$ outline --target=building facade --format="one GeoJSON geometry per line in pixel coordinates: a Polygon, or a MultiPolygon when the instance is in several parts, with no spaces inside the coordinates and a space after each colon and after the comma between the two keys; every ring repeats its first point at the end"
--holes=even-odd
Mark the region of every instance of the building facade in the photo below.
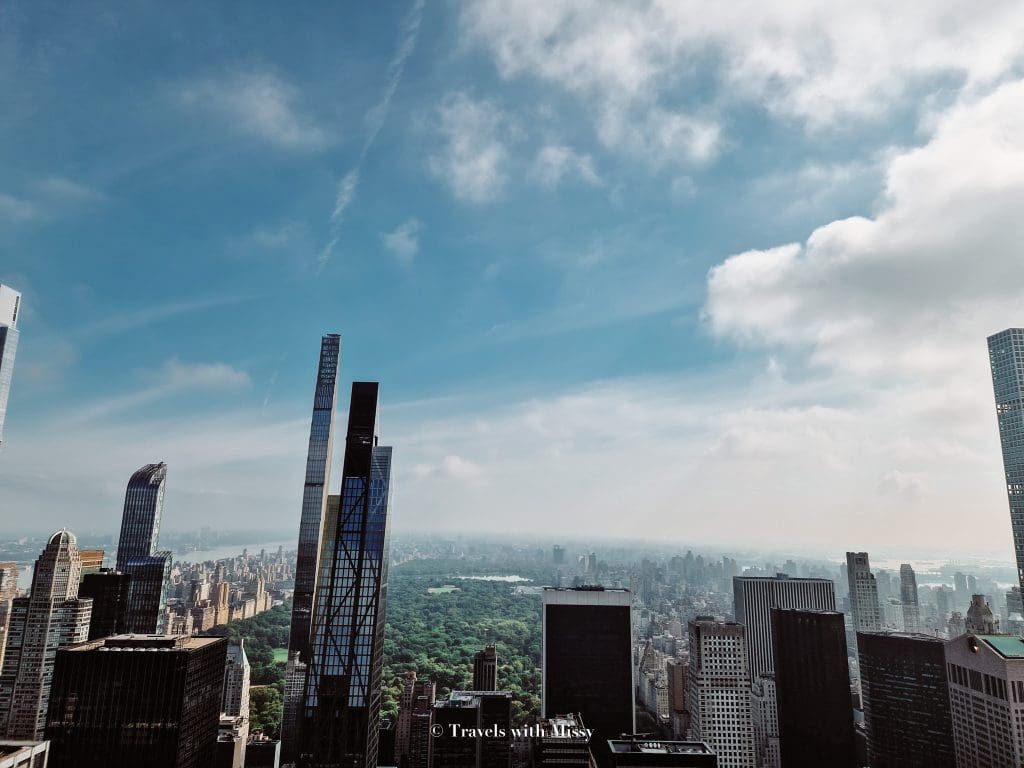
{"type": "Polygon", "coordinates": [[[302,716],[300,766],[376,768],[387,585],[389,509],[392,448],[377,445],[378,383],[354,382],[352,389],[338,517],[324,526],[318,579],[312,622],[312,650],[307,667],[302,716]]]}
{"type": "Polygon", "coordinates": [[[0,727],[6,738],[33,741],[43,737],[57,649],[87,641],[92,605],[92,600],[78,597],[81,563],[76,540],[72,533],[62,530],[52,535],[35,565],[30,595],[12,600],[7,641],[0,678],[0,727]]]}
{"type": "Polygon", "coordinates": [[[766,672],[753,679],[752,684],[752,718],[755,740],[755,747],[759,768],[781,768],[781,757],[779,733],[777,696],[774,672],[766,672]]]}
{"type": "Polygon", "coordinates": [[[781,764],[789,768],[815,768],[826,765],[836,768],[856,768],[856,752],[844,615],[834,611],[812,611],[789,609],[774,609],[773,621],[775,679],[781,764]]]}
{"type": "Polygon", "coordinates": [[[833,611],[836,607],[834,583],[830,580],[817,578],[792,578],[783,573],[773,577],[733,577],[734,611],[736,622],[744,625],[749,668],[752,679],[762,674],[773,670],[772,610],[776,608],[792,608],[833,611]]]}
{"type": "Polygon", "coordinates": [[[945,656],[956,762],[957,766],[1018,766],[1024,763],[1024,640],[1018,637],[968,634],[945,642],[945,656]]]}
{"type": "Polygon", "coordinates": [[[916,575],[910,564],[901,564],[900,571],[900,595],[902,607],[904,630],[911,633],[918,633],[922,630],[916,575]]]}
{"type": "Polygon", "coordinates": [[[89,642],[60,652],[56,663],[45,736],[51,743],[50,768],[126,768],[139,765],[148,768],[208,768],[214,757],[218,736],[227,640],[223,639],[161,635],[123,635],[89,642]]]}
{"type": "Polygon", "coordinates": [[[497,654],[495,645],[491,644],[474,654],[473,671],[473,690],[486,691],[497,690],[497,654]]]}
{"type": "Polygon", "coordinates": [[[511,709],[512,693],[505,691],[453,691],[447,700],[435,702],[433,720],[434,736],[430,740],[430,764],[432,768],[510,768],[512,759],[511,709]]]}
{"type": "Polygon", "coordinates": [[[21,294],[7,286],[0,284],[0,446],[3,442],[3,432],[19,336],[17,325],[20,308],[21,294]]]}
{"type": "Polygon", "coordinates": [[[847,552],[847,571],[849,590],[850,609],[853,620],[853,628],[856,632],[879,631],[882,627],[882,618],[877,586],[875,578],[871,572],[868,552],[847,552]]]}
{"type": "Polygon", "coordinates": [[[91,598],[93,602],[92,607],[88,640],[122,634],[127,631],[126,621],[129,594],[130,576],[111,570],[102,570],[97,573],[84,574],[78,593],[81,598],[91,598]]]}
{"type": "Polygon", "coordinates": [[[135,472],[130,479],[126,491],[116,562],[116,570],[130,576],[128,604],[125,624],[126,632],[148,634],[156,632],[166,603],[166,591],[170,575],[172,557],[170,551],[158,551],[158,547],[166,480],[167,466],[163,462],[146,465],[135,472]]]}
{"type": "Polygon", "coordinates": [[[943,640],[930,635],[884,632],[859,632],[857,636],[863,705],[870,765],[874,768],[954,768],[957,764],[954,754],[950,705],[943,640]]]}
{"type": "Polygon", "coordinates": [[[751,703],[751,680],[749,672],[744,626],[735,622],[721,622],[709,617],[699,617],[689,622],[689,710],[691,739],[706,743],[717,756],[719,766],[723,768],[755,768],[756,760],[751,703]]]}
{"type": "Polygon", "coordinates": [[[997,420],[1002,452],[1019,584],[1024,590],[1024,328],[1012,328],[990,336],[987,341],[995,401],[997,420]]]}
{"type": "Polygon", "coordinates": [[[429,744],[435,698],[435,684],[428,680],[418,680],[415,672],[411,671],[406,674],[406,678],[399,704],[399,709],[395,734],[395,755],[399,768],[429,768],[429,744]]]}
{"type": "Polygon", "coordinates": [[[566,588],[547,587],[543,589],[542,624],[542,719],[569,713],[577,714],[595,733],[595,740],[613,738],[622,733],[635,733],[634,705],[635,699],[632,653],[631,594],[628,590],[596,587],[566,588]]]}

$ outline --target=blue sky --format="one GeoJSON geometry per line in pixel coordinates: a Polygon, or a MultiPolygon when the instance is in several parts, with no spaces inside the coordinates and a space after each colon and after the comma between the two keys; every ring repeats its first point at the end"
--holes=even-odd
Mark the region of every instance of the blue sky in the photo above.
{"type": "Polygon", "coordinates": [[[968,4],[906,3],[895,20],[882,2],[826,10],[813,3],[702,3],[467,2],[176,4],[7,3],[0,16],[0,279],[24,293],[20,347],[0,468],[2,526],[114,530],[125,480],[136,466],[162,458],[170,463],[166,526],[289,527],[297,518],[313,375],[320,333],[343,333],[342,378],[382,381],[382,440],[395,444],[397,529],[549,530],[553,533],[663,534],[696,541],[939,550],[954,538],[967,550],[1008,553],[1009,531],[985,356],[985,335],[1024,322],[1020,209],[1024,191],[1024,128],[1020,114],[1024,13],[1015,2],[995,3],[982,17],[968,4]]]}

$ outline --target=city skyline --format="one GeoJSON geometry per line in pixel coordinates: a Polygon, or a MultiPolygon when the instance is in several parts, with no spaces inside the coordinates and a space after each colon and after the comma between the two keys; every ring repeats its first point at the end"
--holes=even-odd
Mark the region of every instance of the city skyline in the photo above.
{"type": "Polygon", "coordinates": [[[184,528],[213,513],[230,522],[295,515],[314,338],[334,328],[347,333],[349,376],[387,381],[389,397],[380,417],[402,452],[395,467],[399,530],[500,528],[517,511],[526,526],[567,534],[594,519],[613,536],[656,525],[691,540],[831,542],[872,551],[896,543],[938,550],[967,509],[974,524],[957,538],[966,550],[1006,553],[1006,518],[984,338],[1022,323],[1019,203],[1024,194],[1021,164],[1022,13],[1009,1],[987,9],[908,7],[898,26],[875,6],[788,13],[757,3],[739,25],[721,9],[698,28],[686,23],[689,4],[597,4],[589,15],[562,2],[510,6],[482,0],[451,6],[408,0],[374,9],[323,4],[306,16],[268,8],[240,25],[199,5],[149,12],[116,3],[103,13],[48,14],[29,6],[6,18],[1,83],[15,107],[0,125],[5,180],[0,184],[0,281],[23,293],[19,348],[0,461],[4,500],[43,529],[114,526],[119,479],[151,456],[175,468],[168,495],[184,528]],[[613,468],[636,478],[633,516],[624,521],[613,468]],[[130,66],[139,47],[165,52],[154,67],[130,66]],[[650,456],[625,448],[642,438],[650,456]]]}

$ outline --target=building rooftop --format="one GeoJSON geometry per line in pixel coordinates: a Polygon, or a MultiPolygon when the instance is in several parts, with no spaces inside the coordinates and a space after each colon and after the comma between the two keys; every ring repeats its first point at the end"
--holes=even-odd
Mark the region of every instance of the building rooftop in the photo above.
{"type": "Polygon", "coordinates": [[[656,740],[627,739],[609,740],[608,744],[613,754],[689,754],[710,755],[714,754],[706,743],[700,742],[666,741],[656,740]]]}
{"type": "Polygon", "coordinates": [[[99,639],[71,647],[66,650],[73,652],[90,651],[94,650],[110,652],[196,650],[220,642],[226,642],[225,638],[181,635],[141,634],[123,634],[99,639]]]}
{"type": "Polygon", "coordinates": [[[1024,658],[1024,639],[1016,636],[1008,635],[979,635],[977,637],[991,647],[998,653],[1005,658],[1024,658]]]}

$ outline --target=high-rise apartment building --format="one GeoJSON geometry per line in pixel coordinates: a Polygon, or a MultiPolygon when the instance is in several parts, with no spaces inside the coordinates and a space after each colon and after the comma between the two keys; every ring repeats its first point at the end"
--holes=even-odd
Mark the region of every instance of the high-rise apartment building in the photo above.
{"type": "Polygon", "coordinates": [[[669,715],[673,738],[677,739],[685,737],[688,725],[687,720],[687,678],[689,663],[687,656],[670,658],[666,660],[666,675],[669,715]]]}
{"type": "Polygon", "coordinates": [[[844,618],[843,614],[833,611],[814,611],[776,608],[773,612],[774,662],[781,765],[791,768],[817,768],[824,765],[836,768],[857,768],[844,618]]]}
{"type": "Polygon", "coordinates": [[[950,706],[943,640],[930,635],[884,632],[859,632],[857,636],[863,705],[868,745],[869,764],[874,768],[953,768],[957,763],[954,755],[950,706]]]}
{"type": "Polygon", "coordinates": [[[756,762],[751,703],[751,680],[749,672],[744,626],[735,622],[721,622],[709,617],[699,617],[689,622],[689,692],[690,732],[693,739],[706,743],[716,755],[720,768],[755,768],[756,762]]]}
{"type": "Polygon", "coordinates": [[[12,604],[6,648],[0,678],[0,731],[9,739],[34,741],[43,737],[56,653],[60,648],[87,641],[92,601],[78,598],[81,562],[75,537],[65,529],[53,534],[36,562],[29,596],[15,599],[12,604]]]}
{"type": "Polygon", "coordinates": [[[779,733],[777,696],[774,672],[765,672],[752,680],[752,718],[755,740],[755,750],[759,768],[781,768],[781,755],[779,733]]]}
{"type": "Polygon", "coordinates": [[[511,712],[512,694],[506,691],[453,691],[447,700],[435,702],[433,724],[435,735],[430,741],[430,765],[435,768],[510,768],[512,756],[511,712]]]}
{"type": "Polygon", "coordinates": [[[223,638],[158,635],[124,635],[93,641],[58,652],[45,736],[51,741],[50,768],[128,768],[135,765],[150,768],[210,768],[217,740],[227,641],[223,638]]]}
{"type": "Polygon", "coordinates": [[[223,679],[221,712],[232,717],[241,716],[249,719],[249,696],[251,669],[244,647],[244,641],[239,640],[239,644],[229,644],[227,648],[223,679]]]}
{"type": "Polygon", "coordinates": [[[473,690],[482,691],[490,691],[497,690],[497,654],[495,645],[491,644],[474,654],[473,671],[473,690]]]}
{"type": "Polygon", "coordinates": [[[378,383],[356,381],[352,387],[339,507],[336,521],[324,526],[320,560],[320,570],[313,607],[312,650],[308,661],[301,727],[300,766],[376,768],[387,585],[389,503],[392,448],[377,445],[378,383]]]}
{"type": "Polygon", "coordinates": [[[543,590],[542,625],[542,719],[570,713],[578,715],[595,733],[593,742],[635,732],[631,612],[631,594],[628,590],[597,587],[562,588],[547,587],[543,590]]]}
{"type": "Polygon", "coordinates": [[[733,577],[734,611],[736,622],[744,626],[749,668],[752,679],[773,669],[772,610],[776,608],[793,608],[834,611],[836,607],[834,585],[831,580],[818,578],[791,578],[784,573],[773,577],[753,577],[739,576],[733,577]]]}
{"type": "Polygon", "coordinates": [[[156,632],[166,601],[166,591],[170,573],[172,557],[170,551],[157,551],[164,498],[167,467],[163,462],[143,466],[132,475],[127,486],[116,561],[116,570],[130,576],[128,604],[125,622],[126,632],[148,634],[156,632]]]}
{"type": "Polygon", "coordinates": [[[20,307],[21,294],[7,286],[0,284],[0,446],[3,442],[3,431],[19,335],[17,324],[20,307]]]}
{"type": "Polygon", "coordinates": [[[80,598],[91,598],[93,602],[92,607],[88,639],[92,640],[124,633],[128,630],[126,626],[129,595],[130,575],[107,569],[99,572],[83,575],[78,594],[80,598]]]}
{"type": "Polygon", "coordinates": [[[1011,328],[991,336],[987,339],[998,426],[1001,445],[1019,583],[1024,590],[1024,328],[1011,328]]]}
{"type": "Polygon", "coordinates": [[[850,605],[853,621],[853,628],[856,632],[881,630],[882,618],[877,586],[874,575],[871,573],[868,552],[846,552],[850,605]]]}
{"type": "Polygon", "coordinates": [[[955,753],[957,766],[1019,766],[1024,764],[1024,642],[1021,638],[1002,635],[990,636],[969,634],[945,642],[945,656],[955,753]]]}
{"type": "Polygon", "coordinates": [[[902,606],[904,628],[907,633],[918,633],[921,629],[919,600],[915,573],[911,565],[906,563],[900,565],[900,595],[902,606]]]}
{"type": "Polygon", "coordinates": [[[406,678],[399,704],[399,708],[395,736],[395,756],[400,768],[429,768],[429,744],[435,698],[435,684],[428,680],[419,680],[413,670],[406,674],[406,678]]]}

